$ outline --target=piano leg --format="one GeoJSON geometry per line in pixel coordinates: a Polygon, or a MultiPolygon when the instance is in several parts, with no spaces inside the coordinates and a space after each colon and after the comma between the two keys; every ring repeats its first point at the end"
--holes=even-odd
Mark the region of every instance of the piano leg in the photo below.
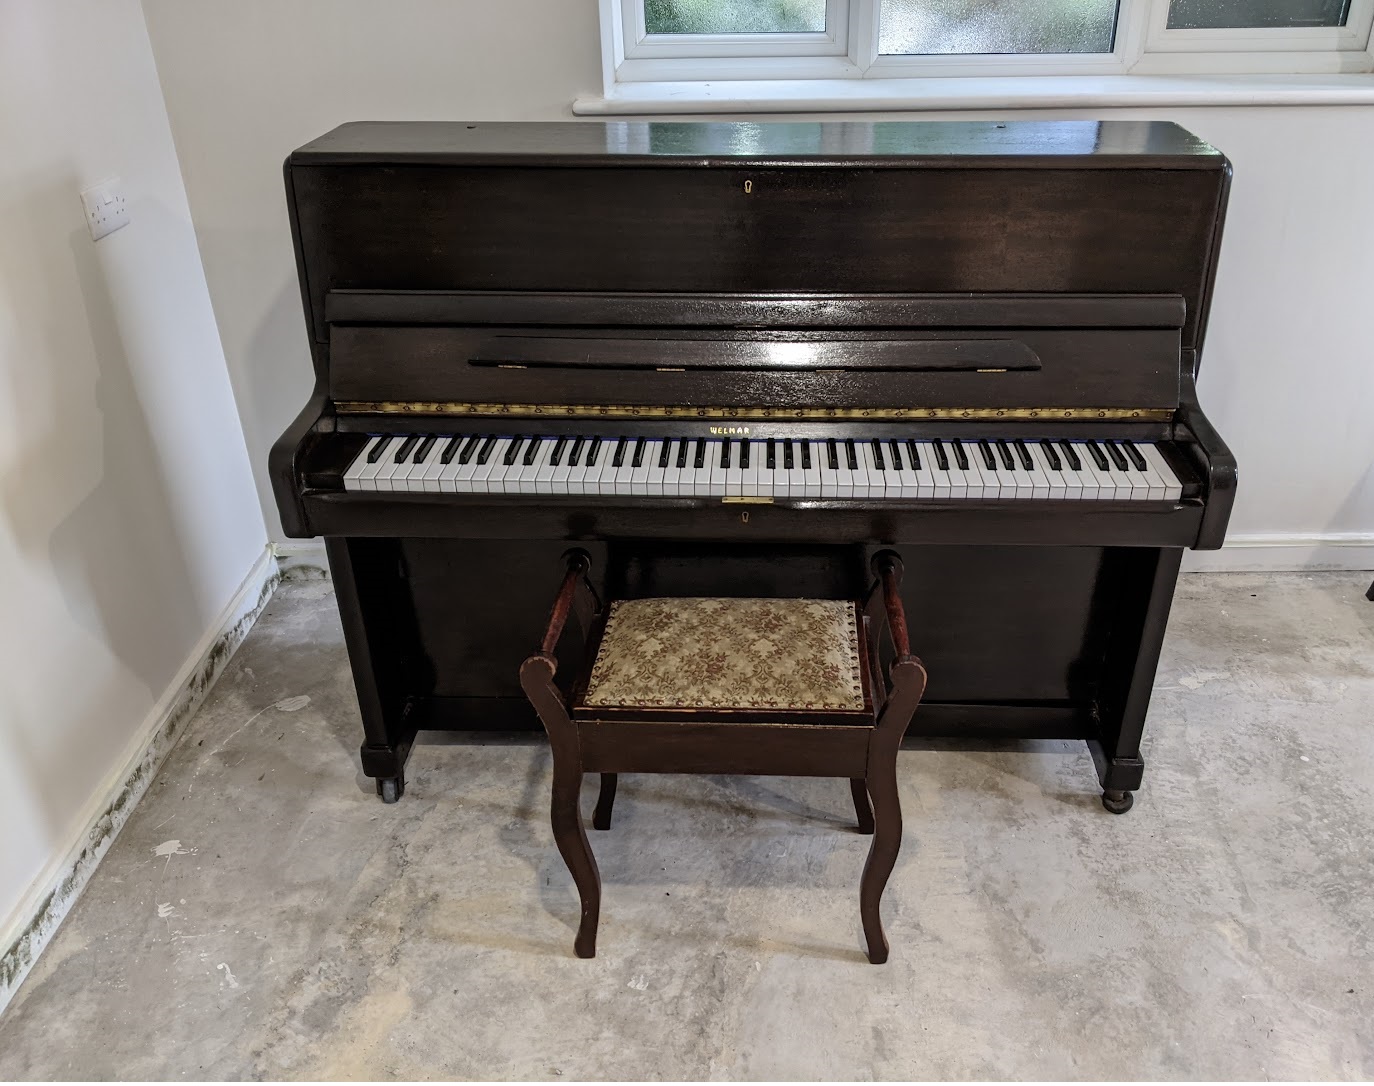
{"type": "Polygon", "coordinates": [[[360,756],[365,774],[376,779],[376,791],[385,803],[395,803],[405,792],[404,768],[416,731],[404,685],[397,632],[413,627],[413,622],[374,620],[400,608],[405,595],[397,548],[391,540],[327,537],[326,548],[365,734],[360,756]]]}
{"type": "Polygon", "coordinates": [[[1133,804],[1132,791],[1140,787],[1144,767],[1140,752],[1140,743],[1183,552],[1181,548],[1141,548],[1128,551],[1129,568],[1123,578],[1118,623],[1109,647],[1109,656],[1098,701],[1100,737],[1088,740],[1103,790],[1103,808],[1115,814],[1124,814],[1133,804]]]}

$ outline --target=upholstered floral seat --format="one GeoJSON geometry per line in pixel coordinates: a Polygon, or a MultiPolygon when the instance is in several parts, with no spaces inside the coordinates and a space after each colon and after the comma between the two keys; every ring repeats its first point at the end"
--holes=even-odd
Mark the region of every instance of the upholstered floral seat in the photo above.
{"type": "Polygon", "coordinates": [[[576,713],[612,708],[663,710],[759,710],[789,713],[823,710],[829,719],[836,710],[872,715],[865,694],[859,618],[853,601],[800,599],[659,598],[615,601],[609,605],[603,636],[584,693],[574,701],[576,713]]]}

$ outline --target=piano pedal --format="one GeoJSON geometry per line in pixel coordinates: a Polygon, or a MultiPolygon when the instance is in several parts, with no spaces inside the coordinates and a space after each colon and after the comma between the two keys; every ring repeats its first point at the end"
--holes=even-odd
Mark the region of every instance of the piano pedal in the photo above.
{"type": "Polygon", "coordinates": [[[404,793],[404,779],[397,777],[376,779],[376,791],[384,803],[389,804],[396,803],[404,793]]]}
{"type": "Polygon", "coordinates": [[[1105,809],[1114,814],[1124,814],[1133,807],[1133,792],[1126,790],[1108,790],[1104,791],[1102,795],[1102,803],[1105,809]]]}

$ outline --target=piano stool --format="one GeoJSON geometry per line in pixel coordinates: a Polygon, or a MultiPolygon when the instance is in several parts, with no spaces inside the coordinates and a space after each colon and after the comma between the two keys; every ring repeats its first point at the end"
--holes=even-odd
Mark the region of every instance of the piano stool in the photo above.
{"type": "Polygon", "coordinates": [[[578,957],[594,957],[601,893],[599,873],[579,811],[583,772],[599,772],[601,788],[592,823],[597,830],[609,830],[619,772],[828,776],[849,777],[860,832],[874,835],[860,885],[860,912],[870,962],[881,965],[889,955],[878,906],[900,848],[902,829],[895,756],[927,684],[924,666],[911,652],[901,595],[902,560],[891,550],[873,556],[874,582],[863,600],[698,598],[617,599],[602,607],[587,576],[591,563],[588,553],[576,548],[565,555],[567,568],[539,649],[520,666],[521,685],[548,733],[555,763],[550,814],[555,841],[580,893],[581,919],[574,945],[578,957]],[[581,666],[560,686],[557,651],[570,615],[576,615],[584,640],[581,666]]]}

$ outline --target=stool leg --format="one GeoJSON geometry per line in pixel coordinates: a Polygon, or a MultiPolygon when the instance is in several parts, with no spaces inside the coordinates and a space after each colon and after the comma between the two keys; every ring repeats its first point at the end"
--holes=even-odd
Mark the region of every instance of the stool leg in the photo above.
{"type": "Polygon", "coordinates": [[[580,789],[583,775],[580,766],[561,763],[555,754],[553,788],[551,808],[551,823],[556,844],[577,886],[581,902],[581,918],[574,946],[577,957],[594,958],[601,892],[599,872],[586,835],[579,809],[580,789]]]}
{"type": "Polygon", "coordinates": [[[610,830],[613,806],[616,794],[618,778],[616,774],[602,772],[600,776],[600,789],[593,817],[593,825],[595,829],[603,831],[610,830]]]}
{"type": "Polygon", "coordinates": [[[873,814],[869,799],[866,781],[862,778],[852,778],[850,782],[852,795],[858,826],[858,832],[862,834],[872,834],[874,830],[873,814]]]}
{"type": "Polygon", "coordinates": [[[897,783],[894,749],[892,758],[882,760],[882,764],[870,767],[867,789],[872,799],[874,815],[873,839],[861,879],[860,905],[861,917],[871,964],[881,964],[887,961],[889,949],[882,925],[879,907],[881,898],[899,852],[902,838],[902,818],[897,783]]]}

